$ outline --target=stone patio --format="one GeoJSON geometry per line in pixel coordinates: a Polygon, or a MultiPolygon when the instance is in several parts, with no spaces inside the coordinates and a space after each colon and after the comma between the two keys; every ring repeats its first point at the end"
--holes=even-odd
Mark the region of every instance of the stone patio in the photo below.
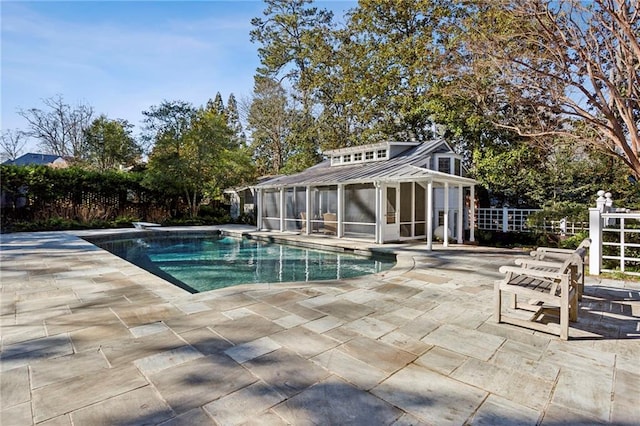
{"type": "MultiPolygon", "coordinates": [[[[1,284],[0,425],[231,424],[478,425],[640,424],[640,283],[588,278],[577,324],[572,322],[569,341],[517,327],[492,322],[493,282],[501,277],[497,268],[527,253],[472,246],[437,247],[430,253],[419,243],[382,246],[399,254],[396,268],[376,275],[340,281],[241,286],[192,295],[84,241],[78,235],[99,235],[107,231],[8,234],[1,237],[1,284]]],[[[360,241],[269,234],[297,243],[308,241],[366,251],[368,245],[360,241]]]]}

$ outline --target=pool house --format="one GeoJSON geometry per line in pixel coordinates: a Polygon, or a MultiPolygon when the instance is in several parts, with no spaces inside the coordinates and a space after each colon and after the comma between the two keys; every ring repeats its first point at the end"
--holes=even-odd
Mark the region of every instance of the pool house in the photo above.
{"type": "Polygon", "coordinates": [[[475,203],[468,202],[475,199],[474,180],[466,177],[460,156],[442,139],[424,142],[387,142],[325,151],[326,160],[297,174],[275,177],[264,180],[254,187],[258,229],[285,232],[295,232],[307,235],[333,235],[337,237],[365,239],[379,244],[409,240],[425,239],[430,250],[435,236],[446,245],[452,240],[462,244],[466,238],[474,242],[475,203]]]}

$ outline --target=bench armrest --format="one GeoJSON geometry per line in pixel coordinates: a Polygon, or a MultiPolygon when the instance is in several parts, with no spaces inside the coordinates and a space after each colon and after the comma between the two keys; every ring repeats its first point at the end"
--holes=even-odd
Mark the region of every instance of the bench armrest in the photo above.
{"type": "Polygon", "coordinates": [[[555,268],[561,268],[564,262],[560,261],[556,262],[550,261],[544,261],[524,259],[516,259],[515,262],[516,265],[520,265],[523,267],[534,267],[555,268]]]}
{"type": "Polygon", "coordinates": [[[526,276],[534,278],[541,278],[545,279],[552,280],[558,279],[562,277],[562,271],[550,271],[531,269],[524,268],[520,267],[508,266],[501,266],[499,269],[500,272],[505,274],[510,273],[518,275],[526,276]]]}

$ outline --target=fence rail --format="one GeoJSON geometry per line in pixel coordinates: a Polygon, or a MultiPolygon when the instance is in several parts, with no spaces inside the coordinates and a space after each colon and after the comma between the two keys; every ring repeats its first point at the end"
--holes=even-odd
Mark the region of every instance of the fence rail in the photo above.
{"type": "Polygon", "coordinates": [[[533,229],[527,225],[527,220],[530,215],[541,210],[539,209],[518,209],[506,208],[481,208],[477,209],[476,227],[479,230],[509,232],[531,232],[532,230],[543,231],[559,234],[570,235],[574,235],[578,233],[589,229],[589,222],[572,222],[564,220],[545,220],[542,225],[536,225],[533,229]]]}
{"type": "Polygon", "coordinates": [[[640,213],[601,213],[595,209],[591,209],[590,214],[592,215],[590,235],[592,239],[592,247],[590,255],[594,259],[589,262],[596,262],[599,256],[599,262],[590,264],[590,274],[597,274],[604,272],[620,272],[630,275],[640,276],[640,213]]]}

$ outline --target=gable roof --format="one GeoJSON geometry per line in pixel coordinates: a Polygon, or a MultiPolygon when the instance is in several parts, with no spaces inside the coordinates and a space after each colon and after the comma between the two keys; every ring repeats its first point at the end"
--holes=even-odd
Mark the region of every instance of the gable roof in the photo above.
{"type": "Polygon", "coordinates": [[[378,181],[393,182],[411,181],[418,179],[422,179],[468,185],[472,185],[477,182],[472,179],[440,172],[429,169],[428,160],[431,155],[440,152],[453,152],[450,147],[444,140],[439,139],[425,142],[411,148],[388,160],[366,163],[332,166],[330,160],[326,160],[299,173],[285,176],[277,176],[254,186],[258,188],[264,188],[284,186],[329,185],[340,183],[366,183],[378,181]]]}
{"type": "Polygon", "coordinates": [[[8,165],[15,165],[19,166],[34,165],[46,165],[54,163],[56,160],[60,159],[64,160],[62,156],[57,155],[36,153],[28,153],[19,157],[14,160],[7,160],[1,164],[8,165]]]}

